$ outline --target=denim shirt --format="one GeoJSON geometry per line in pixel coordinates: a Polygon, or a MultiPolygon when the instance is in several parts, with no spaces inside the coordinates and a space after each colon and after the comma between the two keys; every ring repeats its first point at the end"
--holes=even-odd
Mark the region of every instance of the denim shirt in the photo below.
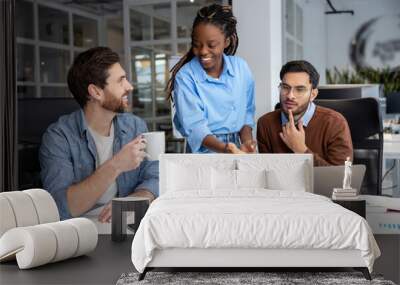
{"type": "MultiPolygon", "coordinates": [[[[43,136],[39,153],[39,157],[41,168],[41,177],[44,189],[48,191],[55,200],[59,210],[61,219],[66,219],[71,218],[66,196],[66,190],[72,185],[82,181],[92,174],[96,169],[96,148],[94,140],[89,131],[86,122],[83,111],[81,109],[68,115],[60,117],[58,121],[50,125],[43,136]]],[[[151,191],[157,198],[159,191],[159,174],[158,161],[150,161],[146,160],[141,163],[139,167],[133,170],[125,172],[119,175],[116,180],[118,190],[117,195],[122,198],[132,193],[137,189],[145,189],[151,191]]],[[[113,153],[116,154],[123,146],[131,141],[141,133],[147,132],[147,128],[145,122],[141,119],[129,113],[117,114],[114,119],[114,132],[113,153]]]]}

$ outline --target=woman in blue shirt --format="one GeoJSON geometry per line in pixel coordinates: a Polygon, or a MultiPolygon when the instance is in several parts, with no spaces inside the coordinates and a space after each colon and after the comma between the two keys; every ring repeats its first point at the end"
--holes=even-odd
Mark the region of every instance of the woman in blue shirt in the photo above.
{"type": "Polygon", "coordinates": [[[249,68],[244,60],[234,55],[238,46],[238,39],[236,31],[236,20],[232,13],[231,7],[215,4],[199,9],[194,21],[192,31],[192,44],[191,48],[172,69],[172,75],[167,87],[168,97],[173,99],[176,109],[174,120],[176,127],[187,139],[190,152],[199,153],[216,152],[239,153],[255,151],[255,143],[252,136],[252,130],[255,124],[254,119],[255,108],[254,99],[254,82],[249,68]]]}

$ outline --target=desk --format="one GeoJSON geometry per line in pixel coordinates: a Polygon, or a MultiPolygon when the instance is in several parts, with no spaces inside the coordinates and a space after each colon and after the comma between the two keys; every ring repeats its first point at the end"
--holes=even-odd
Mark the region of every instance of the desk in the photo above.
{"type": "Polygon", "coordinates": [[[9,262],[0,264],[0,282],[2,285],[15,284],[115,284],[122,273],[131,272],[135,271],[131,259],[131,247],[133,236],[129,236],[124,242],[111,242],[111,235],[99,235],[98,245],[95,250],[87,255],[54,263],[31,269],[25,270],[19,270],[16,261],[9,262]]]}
{"type": "Polygon", "coordinates": [[[393,191],[393,196],[396,197],[400,197],[400,134],[384,134],[383,160],[383,175],[385,172],[385,160],[388,159],[394,159],[395,161],[395,169],[393,179],[393,184],[397,184],[397,186],[393,191]]]}

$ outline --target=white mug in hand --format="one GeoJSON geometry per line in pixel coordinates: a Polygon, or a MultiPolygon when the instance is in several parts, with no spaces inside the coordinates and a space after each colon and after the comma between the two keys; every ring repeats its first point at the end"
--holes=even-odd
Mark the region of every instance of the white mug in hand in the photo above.
{"type": "Polygon", "coordinates": [[[145,151],[148,155],[148,159],[151,160],[158,160],[159,155],[165,153],[165,133],[161,131],[157,131],[159,132],[151,132],[143,133],[142,135],[145,139],[147,143],[145,151]]]}

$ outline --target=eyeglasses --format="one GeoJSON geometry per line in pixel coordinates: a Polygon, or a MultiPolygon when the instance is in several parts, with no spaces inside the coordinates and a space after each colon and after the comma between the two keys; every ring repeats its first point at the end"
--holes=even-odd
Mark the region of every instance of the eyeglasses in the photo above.
{"type": "Polygon", "coordinates": [[[278,87],[279,89],[280,94],[285,96],[289,95],[293,88],[293,95],[298,98],[304,96],[309,90],[309,89],[302,86],[295,86],[293,87],[289,85],[284,83],[280,83],[278,87]]]}

